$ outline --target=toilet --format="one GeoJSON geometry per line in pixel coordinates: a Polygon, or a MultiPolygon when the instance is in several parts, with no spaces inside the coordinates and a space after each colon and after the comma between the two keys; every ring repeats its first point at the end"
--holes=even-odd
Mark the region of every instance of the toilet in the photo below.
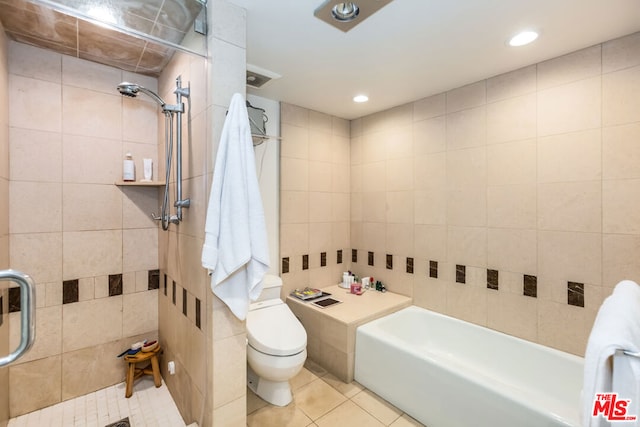
{"type": "Polygon", "coordinates": [[[248,368],[247,377],[248,387],[262,399],[276,406],[287,406],[292,400],[292,395],[289,380],[301,371],[307,356],[306,346],[307,342],[307,335],[305,329],[289,308],[280,298],[280,293],[282,286],[282,281],[280,277],[272,275],[265,275],[263,282],[263,290],[257,301],[250,305],[246,320],[246,326],[248,339],[247,348],[247,356],[248,368]]]}

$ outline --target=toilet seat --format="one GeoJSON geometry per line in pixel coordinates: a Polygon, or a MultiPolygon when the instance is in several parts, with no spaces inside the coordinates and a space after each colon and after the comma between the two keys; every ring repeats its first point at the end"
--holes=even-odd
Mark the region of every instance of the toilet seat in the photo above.
{"type": "Polygon", "coordinates": [[[299,353],[305,350],[307,342],[307,337],[305,329],[287,306],[281,300],[279,304],[265,306],[248,312],[246,324],[248,340],[249,345],[259,352],[269,355],[276,356],[291,356],[299,353]]]}

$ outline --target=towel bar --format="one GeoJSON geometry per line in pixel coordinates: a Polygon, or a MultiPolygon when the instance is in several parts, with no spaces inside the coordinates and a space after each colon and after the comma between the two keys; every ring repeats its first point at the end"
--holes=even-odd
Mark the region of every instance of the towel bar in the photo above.
{"type": "Polygon", "coordinates": [[[622,351],[625,355],[637,358],[640,358],[640,352],[633,352],[625,350],[622,350],[622,351]]]}

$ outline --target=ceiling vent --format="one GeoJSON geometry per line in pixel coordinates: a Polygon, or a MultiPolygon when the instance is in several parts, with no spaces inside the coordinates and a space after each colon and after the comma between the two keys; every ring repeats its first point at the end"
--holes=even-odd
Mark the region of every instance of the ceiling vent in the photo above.
{"type": "Polygon", "coordinates": [[[258,89],[273,79],[277,79],[281,77],[281,76],[275,73],[265,69],[249,64],[247,64],[246,77],[246,85],[250,87],[258,89]]]}
{"type": "Polygon", "coordinates": [[[336,0],[327,0],[313,12],[315,17],[335,27],[344,32],[348,31],[366,19],[391,2],[393,0],[357,0],[353,2],[340,2],[336,0]]]}

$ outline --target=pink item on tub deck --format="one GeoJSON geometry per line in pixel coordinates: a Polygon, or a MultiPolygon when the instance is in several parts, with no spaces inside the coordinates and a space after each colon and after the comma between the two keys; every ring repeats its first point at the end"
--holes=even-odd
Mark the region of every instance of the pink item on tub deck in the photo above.
{"type": "Polygon", "coordinates": [[[359,283],[352,283],[350,286],[350,291],[352,294],[356,294],[361,293],[362,289],[362,285],[359,283]]]}

